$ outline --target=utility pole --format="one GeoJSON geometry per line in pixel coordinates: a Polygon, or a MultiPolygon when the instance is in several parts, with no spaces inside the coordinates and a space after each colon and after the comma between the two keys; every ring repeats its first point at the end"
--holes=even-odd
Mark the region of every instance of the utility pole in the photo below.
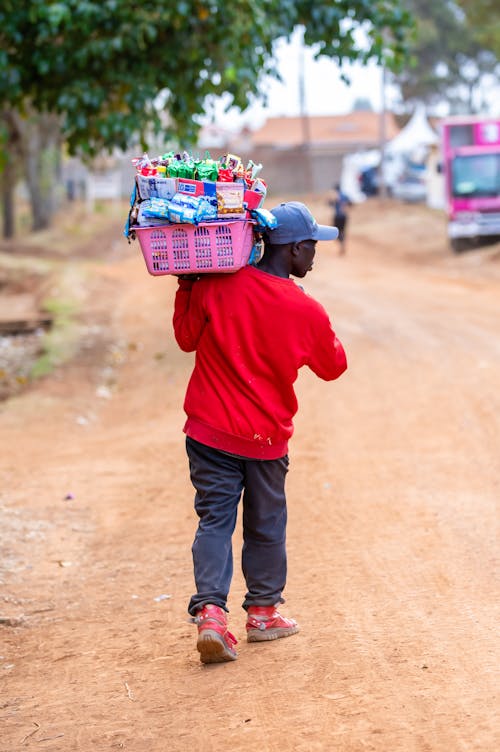
{"type": "Polygon", "coordinates": [[[305,83],[305,70],[304,39],[302,35],[299,52],[299,79],[298,83],[299,89],[299,104],[301,123],[302,140],[301,147],[303,155],[304,179],[304,188],[307,193],[311,192],[313,188],[311,156],[310,149],[311,138],[310,127],[310,120],[307,113],[305,83]]]}
{"type": "Polygon", "coordinates": [[[310,142],[310,124],[306,106],[305,81],[305,69],[304,46],[302,41],[299,53],[299,103],[302,131],[302,143],[304,146],[308,146],[310,142]]]}
{"type": "Polygon", "coordinates": [[[385,95],[386,83],[386,68],[385,63],[382,63],[381,72],[381,105],[379,125],[379,145],[380,155],[379,178],[379,193],[380,197],[385,198],[387,195],[387,189],[385,177],[385,156],[387,135],[386,134],[386,99],[385,95]]]}

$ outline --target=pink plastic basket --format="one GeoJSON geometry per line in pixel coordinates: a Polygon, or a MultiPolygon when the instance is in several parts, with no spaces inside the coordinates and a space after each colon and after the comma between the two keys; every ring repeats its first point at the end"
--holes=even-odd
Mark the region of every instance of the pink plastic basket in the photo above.
{"type": "Polygon", "coordinates": [[[153,275],[196,273],[233,272],[245,265],[248,261],[253,245],[253,223],[241,220],[198,224],[198,226],[186,224],[176,224],[144,228],[134,228],[142,250],[148,271],[153,275]]]}

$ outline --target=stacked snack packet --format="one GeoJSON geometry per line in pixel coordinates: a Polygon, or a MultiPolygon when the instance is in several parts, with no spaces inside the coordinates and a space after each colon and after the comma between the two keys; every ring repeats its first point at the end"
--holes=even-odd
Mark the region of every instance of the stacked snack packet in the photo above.
{"type": "Polygon", "coordinates": [[[195,159],[188,151],[180,153],[169,152],[153,159],[146,154],[132,160],[136,173],[131,199],[131,208],[125,231],[127,238],[134,227],[145,227],[173,223],[198,224],[202,222],[248,219],[251,211],[261,207],[267,192],[267,185],[259,176],[263,166],[250,160],[245,168],[240,157],[232,154],[225,154],[217,160],[212,159],[208,151],[203,159],[195,159]]]}

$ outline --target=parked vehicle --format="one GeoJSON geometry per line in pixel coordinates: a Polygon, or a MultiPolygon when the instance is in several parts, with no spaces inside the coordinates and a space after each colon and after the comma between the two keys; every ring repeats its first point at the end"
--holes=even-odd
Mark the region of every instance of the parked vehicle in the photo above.
{"type": "Polygon", "coordinates": [[[368,197],[377,195],[379,191],[379,186],[378,167],[374,166],[370,166],[362,170],[359,176],[359,182],[361,191],[368,197]]]}
{"type": "Polygon", "coordinates": [[[402,170],[400,174],[392,187],[392,196],[397,199],[410,203],[421,202],[425,201],[427,196],[426,175],[426,169],[425,162],[416,162],[406,159],[402,170]]]}
{"type": "Polygon", "coordinates": [[[426,185],[422,178],[415,176],[408,176],[397,181],[392,188],[392,194],[394,198],[410,203],[423,202],[426,198],[426,185]]]}
{"type": "Polygon", "coordinates": [[[449,118],[442,121],[442,157],[445,179],[445,186],[448,214],[448,234],[452,249],[457,252],[471,246],[473,242],[486,238],[494,239],[500,235],[500,119],[470,116],[449,118]]]}

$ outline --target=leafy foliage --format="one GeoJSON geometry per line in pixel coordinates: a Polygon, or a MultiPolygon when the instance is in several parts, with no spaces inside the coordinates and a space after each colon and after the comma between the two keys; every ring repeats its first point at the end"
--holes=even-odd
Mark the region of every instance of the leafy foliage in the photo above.
{"type": "Polygon", "coordinates": [[[500,58],[500,32],[499,9],[498,0],[474,0],[474,3],[469,0],[457,0],[459,6],[466,14],[468,22],[474,30],[474,35],[480,44],[491,51],[497,58],[500,58]]]}
{"type": "Polygon", "coordinates": [[[144,138],[153,131],[171,135],[182,134],[183,143],[195,138],[197,127],[193,116],[203,113],[207,96],[229,93],[234,105],[244,110],[252,97],[258,97],[260,80],[267,74],[276,74],[272,48],[276,39],[289,36],[297,26],[304,25],[306,45],[316,45],[316,55],[328,55],[341,63],[353,60],[385,59],[393,69],[404,62],[406,38],[411,23],[409,14],[402,9],[400,0],[156,0],[22,0],[3,0],[0,10],[0,111],[7,106],[22,113],[27,104],[36,111],[58,115],[70,150],[94,154],[103,148],[126,147],[134,133],[144,138]],[[359,44],[357,35],[362,30],[367,43],[359,44]]]}
{"type": "Polygon", "coordinates": [[[421,101],[430,105],[448,100],[452,111],[463,110],[473,111],[484,107],[482,85],[487,80],[498,83],[500,44],[499,25],[494,23],[496,0],[475,0],[475,4],[463,0],[460,4],[452,0],[405,0],[405,4],[416,20],[416,32],[410,47],[413,63],[394,77],[400,87],[403,100],[407,104],[421,101]]]}

